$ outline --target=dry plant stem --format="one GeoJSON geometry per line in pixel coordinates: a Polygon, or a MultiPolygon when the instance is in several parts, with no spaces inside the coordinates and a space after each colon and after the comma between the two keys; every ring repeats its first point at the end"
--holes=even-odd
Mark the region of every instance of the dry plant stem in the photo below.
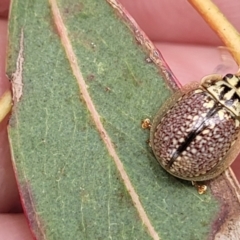
{"type": "Polygon", "coordinates": [[[196,9],[208,24],[218,35],[220,38],[224,43],[235,60],[238,65],[239,67],[240,65],[240,35],[239,33],[234,27],[226,18],[223,14],[214,3],[210,0],[188,0],[191,5],[196,9]]]}
{"type": "Polygon", "coordinates": [[[2,121],[11,110],[12,106],[12,98],[11,93],[9,90],[5,92],[0,99],[0,122],[2,122],[2,121]]]}

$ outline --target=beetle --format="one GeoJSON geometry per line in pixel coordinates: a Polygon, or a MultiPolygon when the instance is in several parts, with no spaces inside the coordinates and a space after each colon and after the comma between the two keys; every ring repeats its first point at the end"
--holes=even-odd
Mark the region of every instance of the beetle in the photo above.
{"type": "Polygon", "coordinates": [[[240,148],[240,75],[236,74],[228,74],[223,77],[220,75],[214,74],[203,78],[200,84],[193,84],[189,85],[174,95],[159,111],[154,119],[150,129],[150,145],[156,158],[162,167],[168,172],[178,178],[191,181],[205,181],[214,178],[222,173],[233,161],[238,155],[240,148]]]}

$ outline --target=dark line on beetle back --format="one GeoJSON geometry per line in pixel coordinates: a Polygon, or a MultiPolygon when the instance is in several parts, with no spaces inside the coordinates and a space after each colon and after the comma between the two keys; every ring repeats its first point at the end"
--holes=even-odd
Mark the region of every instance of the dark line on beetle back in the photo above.
{"type": "Polygon", "coordinates": [[[216,102],[215,102],[214,106],[210,109],[206,116],[197,128],[190,132],[183,143],[179,146],[177,150],[176,150],[171,158],[171,159],[168,164],[169,169],[170,168],[174,162],[182,152],[186,150],[186,149],[199,133],[205,129],[207,127],[206,122],[206,121],[217,113],[217,112],[223,107],[216,102]]]}
{"type": "Polygon", "coordinates": [[[232,97],[233,101],[238,100],[239,103],[240,101],[240,96],[235,92],[232,97]]]}
{"type": "Polygon", "coordinates": [[[240,88],[240,78],[238,78],[238,81],[235,87],[238,89],[240,88]]]}
{"type": "Polygon", "coordinates": [[[233,89],[229,87],[225,85],[224,84],[223,89],[220,94],[219,99],[222,100],[224,98],[225,94],[226,94],[233,89]]]}
{"type": "Polygon", "coordinates": [[[230,74],[228,74],[223,77],[223,81],[227,82],[228,84],[232,85],[229,80],[230,80],[234,77],[237,78],[237,82],[236,85],[233,86],[238,89],[240,88],[240,77],[236,75],[230,74]]]}

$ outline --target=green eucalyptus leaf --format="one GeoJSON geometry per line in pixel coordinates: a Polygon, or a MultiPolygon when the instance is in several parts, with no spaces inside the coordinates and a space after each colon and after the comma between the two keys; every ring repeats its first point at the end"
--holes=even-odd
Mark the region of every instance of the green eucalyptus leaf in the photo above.
{"type": "Polygon", "coordinates": [[[213,222],[221,206],[210,191],[200,196],[190,183],[172,177],[159,166],[148,145],[149,131],[141,128],[141,120],[147,117],[152,118],[159,108],[173,92],[160,74],[157,66],[146,61],[147,55],[146,49],[139,45],[123,19],[105,0],[58,1],[54,6],[55,1],[20,1],[14,0],[12,5],[9,31],[8,76],[13,75],[13,84],[19,95],[15,96],[15,103],[9,127],[9,133],[12,149],[13,161],[21,196],[30,226],[37,239],[157,239],[184,240],[205,239],[209,236],[213,222]],[[136,193],[134,201],[132,189],[136,193]]]}

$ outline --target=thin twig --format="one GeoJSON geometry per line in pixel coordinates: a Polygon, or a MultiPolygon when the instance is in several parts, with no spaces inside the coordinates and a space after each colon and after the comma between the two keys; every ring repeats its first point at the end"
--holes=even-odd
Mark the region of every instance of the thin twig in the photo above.
{"type": "Polygon", "coordinates": [[[12,98],[11,93],[9,90],[5,92],[0,99],[0,122],[4,119],[11,110],[12,106],[12,98]]]}
{"type": "Polygon", "coordinates": [[[226,18],[216,5],[210,0],[188,0],[189,2],[199,13],[212,29],[215,31],[226,46],[229,51],[232,55],[239,67],[240,65],[240,35],[239,33],[234,27],[226,18]]]}

